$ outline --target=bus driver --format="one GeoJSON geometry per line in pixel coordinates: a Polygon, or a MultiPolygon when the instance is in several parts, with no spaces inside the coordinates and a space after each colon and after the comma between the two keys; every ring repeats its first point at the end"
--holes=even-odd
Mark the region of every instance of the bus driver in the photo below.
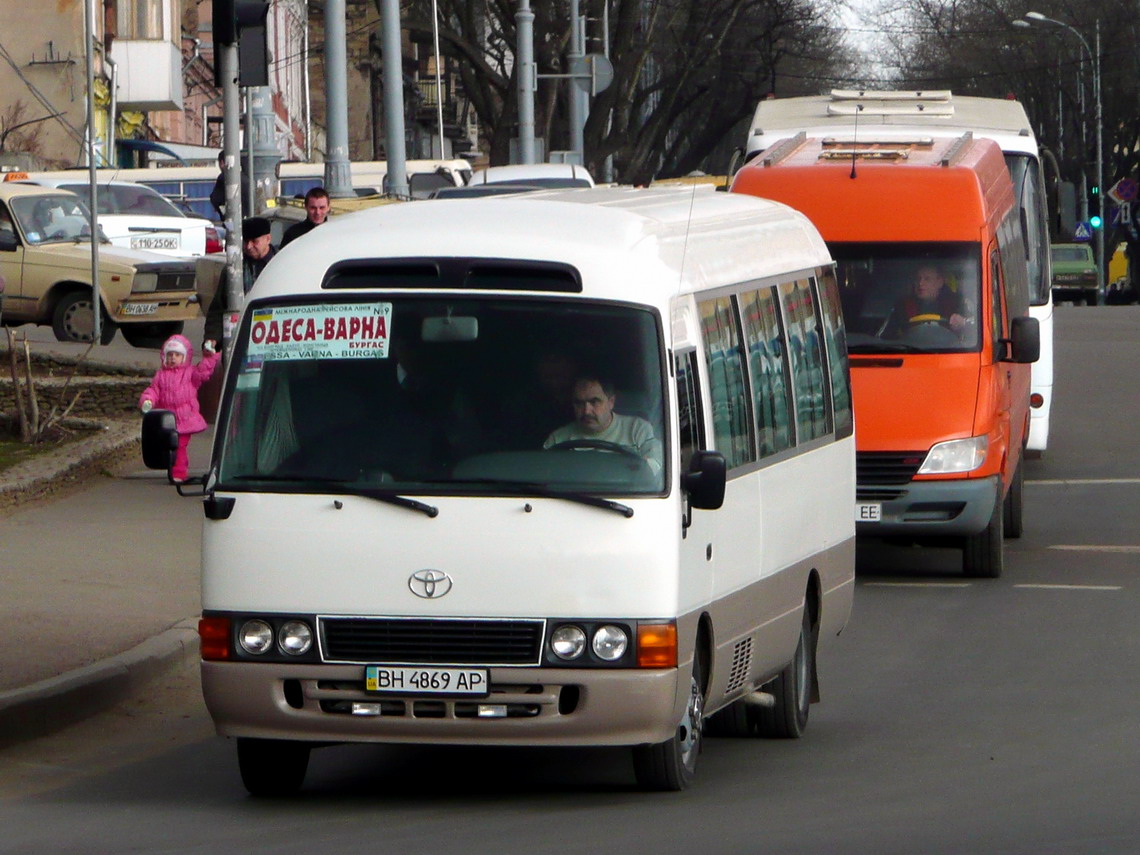
{"type": "Polygon", "coordinates": [[[663,464],[663,447],[649,422],[640,417],[615,413],[616,391],[612,382],[593,375],[580,375],[573,385],[571,400],[575,416],[574,421],[552,431],[542,446],[546,449],[556,448],[560,445],[586,447],[592,442],[613,445],[644,458],[654,473],[660,472],[663,464]]]}

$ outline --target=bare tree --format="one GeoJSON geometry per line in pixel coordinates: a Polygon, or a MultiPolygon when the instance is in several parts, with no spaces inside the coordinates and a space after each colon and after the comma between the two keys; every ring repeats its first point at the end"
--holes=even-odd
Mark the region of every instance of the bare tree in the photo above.
{"type": "MultiPolygon", "coordinates": [[[[605,157],[612,155],[621,180],[643,182],[659,174],[679,174],[704,165],[718,145],[736,131],[743,141],[742,123],[750,117],[758,99],[773,91],[788,94],[819,91],[849,72],[853,52],[844,45],[832,17],[838,0],[582,0],[581,11],[587,18],[588,52],[602,52],[601,21],[608,16],[610,57],[615,72],[612,85],[593,99],[585,131],[586,164],[597,174],[605,157]]],[[[455,59],[459,75],[487,136],[492,164],[507,162],[511,138],[517,134],[517,104],[515,83],[516,3],[511,0],[439,0],[442,51],[455,59]]],[[[535,2],[535,59],[540,74],[565,74],[570,31],[568,2],[535,2]]],[[[568,112],[565,80],[542,80],[536,103],[536,130],[549,141],[568,138],[568,112]]],[[[412,0],[404,21],[410,29],[428,32],[432,27],[430,1],[412,0]]]]}

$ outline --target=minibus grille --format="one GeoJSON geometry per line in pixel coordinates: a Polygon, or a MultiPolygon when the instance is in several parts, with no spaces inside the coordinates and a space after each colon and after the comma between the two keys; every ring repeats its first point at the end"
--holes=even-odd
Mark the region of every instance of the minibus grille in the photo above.
{"type": "Polygon", "coordinates": [[[323,658],[327,661],[369,663],[475,665],[539,665],[544,626],[541,620],[433,619],[323,617],[319,619],[323,658]]]}
{"type": "Polygon", "coordinates": [[[906,484],[913,478],[924,459],[924,454],[913,452],[857,452],[856,457],[856,481],[859,488],[868,486],[906,484]]]}

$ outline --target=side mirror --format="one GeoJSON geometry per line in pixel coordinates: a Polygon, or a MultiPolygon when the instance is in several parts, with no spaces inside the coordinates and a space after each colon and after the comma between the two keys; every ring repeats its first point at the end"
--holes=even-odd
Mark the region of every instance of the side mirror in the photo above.
{"type": "Polygon", "coordinates": [[[690,506],[699,509],[715,510],[722,506],[725,492],[727,467],[723,454],[715,451],[700,450],[695,452],[690,461],[689,470],[682,475],[681,486],[689,495],[690,506]]]}
{"type": "Polygon", "coordinates": [[[19,244],[18,240],[13,232],[7,229],[0,229],[0,251],[7,252],[13,252],[18,248],[19,244]]]}
{"type": "Polygon", "coordinates": [[[1010,326],[1010,338],[1004,342],[1008,343],[1008,355],[1002,360],[1022,364],[1035,362],[1039,359],[1040,351],[1040,332],[1038,319],[1030,317],[1020,317],[1012,319],[1010,326]]]}
{"type": "Polygon", "coordinates": [[[152,410],[143,415],[141,443],[144,464],[148,469],[171,470],[178,445],[178,437],[174,412],[167,410],[152,410]]]}

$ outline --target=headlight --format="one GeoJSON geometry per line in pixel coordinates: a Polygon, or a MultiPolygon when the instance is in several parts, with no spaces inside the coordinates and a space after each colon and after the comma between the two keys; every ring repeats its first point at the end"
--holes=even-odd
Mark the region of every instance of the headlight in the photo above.
{"type": "Polygon", "coordinates": [[[311,648],[313,641],[312,631],[306,623],[294,620],[283,623],[278,632],[278,644],[285,653],[296,656],[304,654],[311,648]]]}
{"type": "Polygon", "coordinates": [[[988,449],[988,440],[984,435],[971,438],[941,442],[932,447],[917,474],[941,474],[969,472],[981,466],[985,459],[988,449]]]}
{"type": "Polygon", "coordinates": [[[555,655],[564,660],[575,659],[583,653],[586,643],[586,636],[584,631],[576,625],[563,625],[555,629],[552,634],[550,644],[555,655]]]}
{"type": "Polygon", "coordinates": [[[157,287],[158,277],[156,273],[152,273],[136,272],[131,284],[131,289],[132,293],[147,293],[154,292],[157,287]]]}
{"type": "Polygon", "coordinates": [[[272,627],[263,620],[250,620],[243,625],[239,634],[239,643],[244,650],[251,654],[257,655],[265,653],[272,647],[274,636],[272,627]]]}
{"type": "Polygon", "coordinates": [[[620,627],[613,625],[604,625],[595,631],[592,641],[592,649],[597,656],[606,661],[615,661],[621,658],[628,648],[628,637],[626,632],[620,627]]]}

